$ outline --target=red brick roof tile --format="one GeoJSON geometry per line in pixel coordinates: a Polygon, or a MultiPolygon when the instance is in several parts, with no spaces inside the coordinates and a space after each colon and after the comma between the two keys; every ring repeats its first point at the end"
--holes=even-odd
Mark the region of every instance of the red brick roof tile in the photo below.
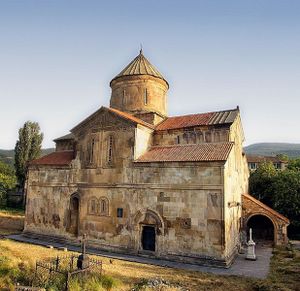
{"type": "Polygon", "coordinates": [[[251,201],[265,209],[267,211],[273,214],[283,220],[287,223],[289,224],[290,223],[289,219],[279,213],[265,204],[253,197],[252,195],[248,194],[244,193],[246,194],[242,194],[244,200],[245,199],[251,200],[251,201]]]}
{"type": "Polygon", "coordinates": [[[174,129],[178,129],[182,128],[200,126],[220,124],[228,124],[233,123],[238,113],[238,109],[234,109],[232,110],[228,110],[216,112],[212,112],[196,114],[170,117],[165,120],[156,126],[157,131],[174,129]]]}
{"type": "Polygon", "coordinates": [[[226,161],[231,150],[233,146],[233,142],[227,142],[223,143],[208,143],[188,145],[157,146],[152,147],[151,149],[134,162],[173,162],[198,161],[226,161]]]}
{"type": "Polygon", "coordinates": [[[246,155],[248,163],[254,163],[271,162],[275,163],[278,162],[287,163],[287,162],[283,160],[278,157],[270,156],[266,156],[250,155],[246,155]]]}
{"type": "Polygon", "coordinates": [[[85,119],[73,128],[71,129],[71,133],[72,132],[77,129],[81,126],[86,124],[95,118],[96,118],[97,115],[104,111],[108,111],[113,113],[124,119],[131,120],[129,121],[133,122],[137,124],[140,124],[144,126],[149,128],[154,129],[154,126],[130,114],[113,108],[109,108],[102,106],[102,107],[92,114],[85,119]]]}
{"type": "Polygon", "coordinates": [[[43,165],[60,166],[64,166],[69,165],[74,158],[74,152],[72,151],[57,151],[49,154],[40,158],[33,160],[28,164],[31,165],[43,165]]]}

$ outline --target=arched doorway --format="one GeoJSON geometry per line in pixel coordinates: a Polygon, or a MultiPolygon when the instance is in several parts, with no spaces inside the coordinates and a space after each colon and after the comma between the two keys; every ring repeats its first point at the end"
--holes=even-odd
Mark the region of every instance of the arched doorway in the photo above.
{"type": "Polygon", "coordinates": [[[70,200],[70,226],[69,231],[72,235],[77,236],[78,236],[79,222],[79,198],[77,194],[76,194],[72,196],[70,200]]]}
{"type": "Polygon", "coordinates": [[[272,243],[275,241],[274,236],[274,225],[271,219],[264,215],[258,214],[250,217],[247,222],[247,232],[249,235],[249,231],[250,227],[252,229],[252,233],[253,239],[255,242],[268,243],[272,243]]]}
{"type": "Polygon", "coordinates": [[[152,254],[156,254],[162,251],[164,230],[164,223],[161,217],[156,211],[146,208],[147,209],[142,209],[136,212],[133,218],[133,227],[136,232],[136,249],[140,254],[146,253],[147,255],[152,254]]]}
{"type": "Polygon", "coordinates": [[[144,225],[142,228],[142,249],[148,251],[155,251],[156,232],[154,226],[144,225]]]}

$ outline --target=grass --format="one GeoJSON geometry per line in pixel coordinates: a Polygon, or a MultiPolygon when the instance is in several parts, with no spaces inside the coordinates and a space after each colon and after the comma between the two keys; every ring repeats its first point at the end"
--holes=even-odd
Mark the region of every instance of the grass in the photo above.
{"type": "MultiPolygon", "coordinates": [[[[124,261],[118,260],[112,260],[104,257],[100,258],[103,262],[103,267],[105,276],[101,279],[96,277],[86,281],[73,280],[71,290],[116,290],[120,291],[125,290],[177,291],[182,290],[183,287],[191,291],[204,290],[257,290],[261,291],[268,290],[300,290],[300,251],[294,250],[290,248],[281,248],[275,250],[271,262],[271,270],[269,276],[265,280],[261,280],[234,276],[225,276],[167,268],[124,261]],[[157,287],[157,289],[152,289],[145,287],[147,281],[154,278],[162,279],[170,283],[171,287],[157,287]]],[[[61,251],[33,245],[29,244],[15,242],[7,239],[2,239],[0,242],[0,290],[10,290],[9,287],[17,281],[25,285],[32,278],[36,259],[43,259],[54,257],[58,254],[66,254],[61,251]]]]}
{"type": "Polygon", "coordinates": [[[10,216],[19,217],[24,217],[25,213],[24,209],[16,208],[5,207],[1,207],[0,210],[0,218],[2,215],[2,217],[6,216],[4,217],[12,217],[10,216]]]}

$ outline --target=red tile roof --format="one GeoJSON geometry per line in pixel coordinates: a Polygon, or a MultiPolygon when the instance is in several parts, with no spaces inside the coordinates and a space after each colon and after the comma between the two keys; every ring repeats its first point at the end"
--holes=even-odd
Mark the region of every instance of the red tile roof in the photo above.
{"type": "Polygon", "coordinates": [[[140,124],[149,128],[154,129],[154,126],[128,113],[115,109],[102,106],[102,107],[92,114],[85,119],[73,128],[71,129],[71,133],[72,132],[81,126],[86,124],[92,120],[99,114],[104,111],[108,111],[119,116],[124,119],[129,120],[137,124],[140,124]]]}
{"type": "Polygon", "coordinates": [[[173,162],[196,161],[226,161],[231,150],[233,146],[233,142],[226,142],[224,143],[208,143],[189,145],[183,145],[161,146],[154,146],[147,152],[134,162],[173,162]]]}
{"type": "Polygon", "coordinates": [[[69,165],[74,158],[74,152],[72,151],[57,151],[49,154],[40,158],[33,160],[28,164],[31,165],[45,165],[58,166],[62,166],[69,165]]]}
{"type": "Polygon", "coordinates": [[[173,129],[178,129],[182,128],[200,126],[220,124],[228,124],[233,123],[238,113],[239,109],[230,110],[215,112],[196,114],[170,117],[165,120],[156,126],[157,131],[173,129]]]}
{"type": "Polygon", "coordinates": [[[60,137],[53,140],[54,142],[61,141],[70,140],[74,140],[75,136],[71,133],[65,135],[60,137]]]}
{"type": "Polygon", "coordinates": [[[248,154],[246,155],[248,163],[254,163],[271,162],[275,163],[278,162],[287,163],[287,162],[277,157],[271,156],[264,156],[248,155],[248,154]]]}
{"type": "Polygon", "coordinates": [[[263,203],[252,196],[253,195],[247,194],[241,194],[243,195],[243,199],[246,199],[251,200],[251,201],[265,209],[267,211],[273,214],[283,220],[287,223],[289,224],[290,223],[289,219],[279,213],[273,209],[263,203]]]}

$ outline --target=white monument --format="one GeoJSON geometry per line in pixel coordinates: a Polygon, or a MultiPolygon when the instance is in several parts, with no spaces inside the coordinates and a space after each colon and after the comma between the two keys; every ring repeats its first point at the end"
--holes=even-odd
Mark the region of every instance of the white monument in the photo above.
{"type": "Polygon", "coordinates": [[[256,244],[255,243],[252,238],[252,230],[250,227],[249,234],[249,240],[247,246],[247,252],[246,259],[249,260],[256,260],[255,247],[256,244]]]}

